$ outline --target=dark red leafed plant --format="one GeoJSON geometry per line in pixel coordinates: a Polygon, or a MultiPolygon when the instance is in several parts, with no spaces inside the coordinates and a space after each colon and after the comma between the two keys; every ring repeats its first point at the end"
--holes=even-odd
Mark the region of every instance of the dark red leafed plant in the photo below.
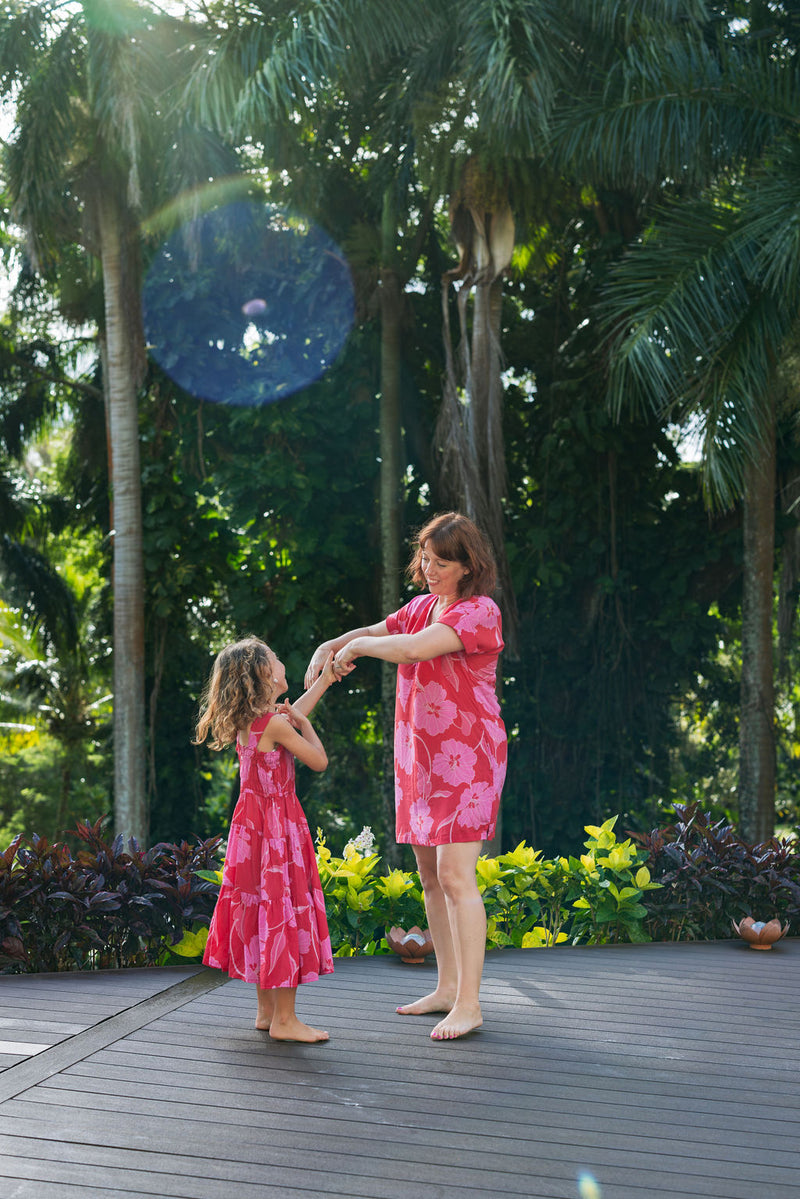
{"type": "Polygon", "coordinates": [[[35,835],[27,845],[18,837],[0,857],[0,970],[7,972],[43,971],[152,965],[163,956],[165,946],[181,939],[185,929],[198,921],[210,920],[218,888],[197,876],[196,871],[218,866],[220,838],[177,845],[160,843],[145,852],[132,838],[125,847],[120,836],[108,843],[103,836],[103,819],[92,825],[80,821],[72,834],[84,845],[74,857],[66,843],[51,844],[35,835]]]}
{"type": "Polygon", "coordinates": [[[776,916],[796,930],[800,924],[800,851],[795,840],[773,838],[761,844],[751,845],[740,838],[733,827],[723,820],[713,822],[698,804],[675,805],[676,823],[645,835],[630,834],[649,854],[648,866],[653,881],[662,885],[647,895],[648,930],[654,939],[715,939],[733,936],[732,921],[749,915],[764,921],[776,916]]]}

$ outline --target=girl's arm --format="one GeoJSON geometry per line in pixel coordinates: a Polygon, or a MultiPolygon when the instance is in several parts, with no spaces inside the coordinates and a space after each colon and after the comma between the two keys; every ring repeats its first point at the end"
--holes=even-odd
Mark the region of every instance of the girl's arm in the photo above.
{"type": "Polygon", "coordinates": [[[464,646],[454,629],[438,622],[414,634],[386,634],[378,638],[371,636],[355,636],[336,653],[334,668],[349,673],[355,659],[364,656],[401,664],[423,661],[463,650],[464,646]]]}
{"type": "Polygon", "coordinates": [[[277,712],[269,723],[267,730],[271,741],[288,749],[293,756],[316,772],[323,772],[328,764],[327,754],[319,738],[307,717],[301,713],[293,712],[291,719],[277,712]]]}
{"type": "Polygon", "coordinates": [[[296,700],[289,705],[293,712],[303,716],[308,716],[314,708],[319,700],[331,684],[338,681],[333,669],[333,652],[329,651],[321,672],[315,682],[296,700]]]}
{"type": "Polygon", "coordinates": [[[351,641],[356,638],[383,638],[389,636],[386,621],[377,624],[352,630],[321,644],[315,651],[310,661],[305,677],[304,684],[306,688],[310,688],[319,675],[330,652],[335,654],[351,641]]]}

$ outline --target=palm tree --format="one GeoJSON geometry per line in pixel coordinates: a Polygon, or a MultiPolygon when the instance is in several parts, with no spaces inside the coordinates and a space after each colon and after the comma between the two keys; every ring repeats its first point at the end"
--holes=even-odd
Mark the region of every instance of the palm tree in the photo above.
{"type": "Polygon", "coordinates": [[[639,196],[662,194],[662,210],[620,263],[608,292],[607,311],[613,353],[609,396],[614,407],[643,405],[698,428],[704,448],[703,463],[709,505],[729,506],[741,496],[743,511],[742,680],[741,684],[739,813],[743,834],[754,842],[771,836],[774,826],[773,650],[772,631],[774,556],[776,385],[778,367],[800,315],[800,247],[793,232],[797,219],[796,55],[786,29],[770,28],[767,9],[753,5],[750,24],[734,23],[737,7],[720,5],[716,24],[671,34],[656,51],[651,44],[633,46],[624,63],[603,80],[604,105],[574,115],[560,152],[593,178],[615,185],[628,178],[639,196]],[[768,23],[756,29],[758,15],[768,23]]]}
{"type": "MultiPolygon", "coordinates": [[[[296,180],[309,174],[304,158],[332,113],[340,133],[335,153],[367,179],[373,194],[382,335],[380,394],[381,526],[384,607],[390,607],[398,598],[403,415],[399,400],[400,343],[407,306],[404,289],[415,272],[428,221],[445,194],[452,193],[456,242],[467,231],[462,271],[447,273],[446,283],[458,280],[462,335],[461,358],[467,368],[460,379],[448,369],[437,440],[442,449],[437,488],[448,501],[466,509],[486,528],[500,557],[509,640],[514,641],[514,604],[505,557],[503,503],[505,482],[500,339],[502,280],[513,246],[513,219],[507,195],[493,214],[476,200],[476,148],[495,165],[504,153],[530,158],[541,145],[548,114],[575,58],[572,46],[575,12],[554,0],[385,0],[365,7],[363,0],[288,0],[243,22],[239,6],[219,5],[209,32],[209,53],[197,72],[193,93],[203,119],[237,138],[248,136],[264,146],[266,162],[289,171],[296,180]],[[489,243],[483,223],[492,223],[493,258],[483,261],[489,243]],[[501,225],[504,244],[501,258],[496,258],[501,225]],[[459,196],[466,221],[458,219],[459,196]],[[466,307],[475,290],[469,321],[466,307]]],[[[482,172],[497,181],[502,194],[502,165],[482,172]]]]}
{"type": "MultiPolygon", "coordinates": [[[[59,254],[66,245],[76,245],[101,263],[104,301],[101,341],[113,517],[115,825],[119,831],[146,841],[148,826],[145,786],[144,592],[137,395],[144,378],[146,356],[141,314],[142,239],[139,220],[161,200],[209,173],[208,158],[188,162],[193,130],[176,116],[167,96],[176,78],[175,53],[190,40],[188,28],[131,0],[88,0],[70,6],[51,0],[33,4],[16,0],[0,14],[0,80],[15,102],[15,129],[6,151],[6,169],[15,218],[27,232],[31,258],[41,271],[57,273],[59,254]]],[[[230,166],[230,155],[221,155],[214,165],[230,166]]]]}

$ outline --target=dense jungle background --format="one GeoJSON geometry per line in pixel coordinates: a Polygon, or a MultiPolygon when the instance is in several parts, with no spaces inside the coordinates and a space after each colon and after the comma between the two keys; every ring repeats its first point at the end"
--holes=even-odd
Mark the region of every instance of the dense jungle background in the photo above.
{"type": "MultiPolygon", "coordinates": [[[[470,0],[154,3],[7,3],[0,4],[0,88],[5,98],[0,243],[4,271],[0,355],[0,848],[18,833],[58,836],[76,822],[114,813],[118,829],[151,841],[224,833],[236,797],[236,757],[191,745],[198,700],[216,650],[244,632],[263,636],[285,660],[293,696],[318,641],[377,619],[412,595],[403,571],[414,531],[433,513],[457,505],[477,515],[500,554],[507,636],[500,691],[510,742],[500,839],[508,849],[524,839],[549,854],[576,852],[584,825],[620,813],[619,828],[645,830],[668,821],[671,803],[695,801],[738,822],[753,840],[799,822],[800,662],[794,630],[800,562],[797,324],[800,259],[796,102],[800,4],[470,0]],[[215,401],[209,381],[223,359],[244,359],[256,381],[276,372],[270,342],[242,307],[256,295],[312,330],[342,291],[313,257],[285,254],[285,235],[314,228],[330,237],[352,283],[352,324],[341,351],[312,384],[251,391],[234,376],[215,401]],[[172,235],[188,248],[182,275],[172,256],[163,287],[151,284],[172,235]],[[193,383],[172,367],[189,346],[193,383]]],[[[368,824],[388,854],[386,731],[391,722],[391,681],[367,660],[322,702],[315,722],[331,758],[323,776],[299,769],[298,790],[310,821],[337,847],[368,824]]]]}

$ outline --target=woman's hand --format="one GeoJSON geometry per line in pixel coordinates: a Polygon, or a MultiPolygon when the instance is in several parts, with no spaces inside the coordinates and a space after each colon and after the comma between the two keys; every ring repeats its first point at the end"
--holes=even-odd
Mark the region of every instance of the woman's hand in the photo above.
{"type": "Polygon", "coordinates": [[[313,684],[322,672],[325,666],[328,656],[333,652],[328,650],[323,646],[319,646],[314,652],[308,666],[304,680],[304,685],[307,691],[313,684]]]}
{"type": "Polygon", "coordinates": [[[351,641],[335,654],[333,658],[332,667],[339,681],[346,675],[352,672],[355,667],[355,658],[359,656],[355,648],[355,641],[351,641]]]}

